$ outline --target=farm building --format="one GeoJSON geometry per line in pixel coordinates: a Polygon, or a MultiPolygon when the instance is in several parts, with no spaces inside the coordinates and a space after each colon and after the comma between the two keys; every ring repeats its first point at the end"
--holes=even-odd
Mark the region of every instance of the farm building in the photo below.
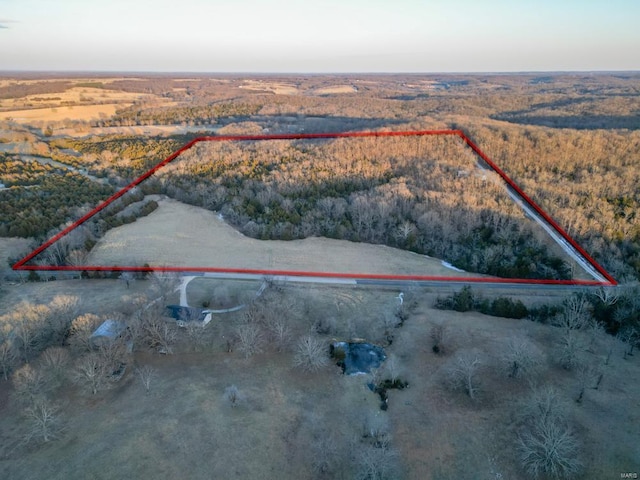
{"type": "Polygon", "coordinates": [[[93,333],[90,338],[91,345],[95,348],[109,343],[114,341],[123,334],[127,327],[125,323],[121,321],[110,319],[103,322],[93,333]]]}

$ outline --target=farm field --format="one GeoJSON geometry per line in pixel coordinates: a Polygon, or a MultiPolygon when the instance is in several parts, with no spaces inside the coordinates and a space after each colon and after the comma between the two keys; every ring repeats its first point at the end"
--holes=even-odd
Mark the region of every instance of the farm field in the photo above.
{"type": "MultiPolygon", "coordinates": [[[[121,79],[76,79],[69,81],[54,92],[28,95],[19,97],[0,99],[0,121],[10,120],[23,125],[53,123],[67,121],[76,121],[85,122],[109,118],[119,110],[129,107],[137,102],[162,103],[169,106],[170,102],[155,95],[130,92],[109,88],[109,85],[121,79]],[[99,88],[91,86],[100,84],[99,88]]],[[[8,85],[6,80],[1,86],[17,88],[21,85],[29,85],[35,82],[25,81],[21,83],[13,82],[8,85]]]]}
{"type": "Polygon", "coordinates": [[[29,124],[33,122],[46,122],[61,121],[66,119],[73,120],[83,120],[81,121],[95,120],[112,116],[118,109],[130,106],[130,104],[100,104],[98,105],[88,105],[66,106],[4,111],[0,112],[0,120],[11,120],[20,123],[29,124]]]}
{"type": "Polygon", "coordinates": [[[133,223],[110,230],[90,252],[87,263],[91,265],[142,265],[146,263],[162,266],[191,266],[347,273],[366,273],[465,277],[473,275],[446,267],[440,260],[385,246],[321,238],[288,241],[272,240],[258,240],[246,237],[227,224],[213,212],[165,198],[160,201],[158,209],[149,215],[133,223]]]}

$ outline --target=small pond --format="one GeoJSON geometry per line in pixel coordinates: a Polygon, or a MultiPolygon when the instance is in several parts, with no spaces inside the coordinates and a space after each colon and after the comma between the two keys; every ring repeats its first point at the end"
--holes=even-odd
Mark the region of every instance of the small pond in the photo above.
{"type": "Polygon", "coordinates": [[[337,360],[337,365],[341,367],[344,374],[349,375],[364,374],[369,373],[372,369],[379,368],[386,358],[385,352],[383,348],[369,343],[341,342],[336,342],[330,345],[330,352],[332,357],[337,360]]]}

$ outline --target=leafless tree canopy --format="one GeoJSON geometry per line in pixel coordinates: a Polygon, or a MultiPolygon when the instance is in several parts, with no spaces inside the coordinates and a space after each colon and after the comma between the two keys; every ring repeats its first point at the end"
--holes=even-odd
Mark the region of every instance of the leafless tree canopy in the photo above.
{"type": "Polygon", "coordinates": [[[530,430],[523,432],[518,439],[518,446],[522,464],[526,472],[534,478],[539,478],[544,475],[557,479],[569,478],[580,472],[582,465],[578,458],[579,445],[572,431],[562,423],[548,422],[540,422],[532,425],[530,430]]]}
{"type": "Polygon", "coordinates": [[[173,353],[173,346],[177,339],[176,325],[165,320],[162,314],[162,302],[157,302],[140,311],[136,321],[132,322],[134,326],[132,334],[139,338],[150,348],[162,353],[169,354],[173,353]]]}
{"type": "Polygon", "coordinates": [[[542,361],[542,353],[533,343],[528,340],[518,337],[512,337],[508,342],[502,356],[502,360],[509,376],[513,378],[529,378],[537,373],[540,369],[542,361]]]}
{"type": "Polygon", "coordinates": [[[136,369],[136,372],[145,390],[145,394],[149,394],[152,383],[157,374],[156,369],[149,365],[145,365],[136,369]]]}
{"type": "Polygon", "coordinates": [[[262,352],[263,338],[261,331],[260,325],[256,323],[247,323],[240,325],[236,328],[237,346],[238,349],[246,359],[254,355],[262,352]]]}
{"type": "Polygon", "coordinates": [[[58,345],[62,345],[69,334],[73,319],[77,316],[79,308],[79,297],[70,295],[56,295],[49,304],[50,314],[47,318],[51,332],[51,343],[58,345]]]}
{"type": "Polygon", "coordinates": [[[14,372],[12,379],[14,387],[14,395],[17,400],[24,405],[32,405],[37,401],[45,397],[48,392],[49,386],[45,377],[40,370],[34,367],[29,364],[25,364],[14,372]]]}
{"type": "Polygon", "coordinates": [[[392,383],[396,382],[401,376],[403,372],[401,362],[398,358],[396,354],[390,353],[385,361],[384,366],[384,374],[385,378],[391,380],[392,383]]]}
{"type": "Polygon", "coordinates": [[[40,363],[44,373],[53,385],[58,385],[63,382],[66,377],[68,366],[71,360],[69,351],[63,347],[48,347],[42,354],[40,358],[40,363]]]}
{"type": "Polygon", "coordinates": [[[582,467],[579,457],[579,444],[567,422],[568,406],[557,390],[548,386],[533,389],[527,398],[518,406],[519,432],[517,437],[519,454],[522,466],[527,473],[535,479],[546,475],[555,479],[568,478],[578,473],[582,467]]]}
{"type": "Polygon", "coordinates": [[[94,395],[100,391],[108,388],[113,384],[113,380],[112,376],[113,372],[112,365],[97,353],[91,353],[77,360],[72,375],[73,381],[84,390],[94,395]]]}
{"type": "Polygon", "coordinates": [[[77,317],[72,321],[70,329],[70,335],[68,341],[74,351],[78,353],[91,351],[92,347],[90,340],[92,334],[102,321],[102,319],[96,315],[92,314],[84,314],[77,317]]]}
{"type": "Polygon", "coordinates": [[[7,338],[3,338],[5,339],[0,340],[0,370],[5,381],[8,380],[10,374],[13,370],[17,364],[19,355],[16,350],[12,341],[7,338]]]}
{"type": "Polygon", "coordinates": [[[482,363],[478,355],[472,352],[466,352],[459,354],[450,364],[446,371],[448,385],[453,389],[458,389],[462,390],[472,399],[476,399],[479,388],[479,383],[477,377],[478,371],[482,363]]]}
{"type": "Polygon", "coordinates": [[[311,335],[308,335],[301,338],[296,345],[294,357],[294,365],[301,368],[306,371],[315,371],[327,365],[329,362],[327,345],[317,338],[311,335]]]}
{"type": "Polygon", "coordinates": [[[560,337],[559,350],[559,362],[565,369],[570,370],[575,368],[580,363],[582,355],[586,346],[584,341],[579,332],[572,330],[565,330],[560,337]]]}
{"type": "Polygon", "coordinates": [[[586,296],[574,294],[563,302],[564,310],[556,319],[556,324],[564,330],[578,330],[586,328],[591,324],[592,320],[591,306],[587,300],[586,296]]]}
{"type": "Polygon", "coordinates": [[[223,394],[224,399],[232,408],[236,408],[244,403],[246,399],[245,395],[239,390],[237,386],[233,385],[225,388],[224,395],[223,394]]]}
{"type": "Polygon", "coordinates": [[[163,271],[154,271],[150,276],[151,283],[153,292],[155,297],[164,300],[179,287],[182,279],[179,273],[163,271]]]}
{"type": "Polygon", "coordinates": [[[29,442],[33,440],[48,442],[59,438],[63,431],[63,426],[58,407],[46,400],[40,400],[25,409],[24,414],[27,420],[27,430],[25,434],[25,441],[29,442]]]}

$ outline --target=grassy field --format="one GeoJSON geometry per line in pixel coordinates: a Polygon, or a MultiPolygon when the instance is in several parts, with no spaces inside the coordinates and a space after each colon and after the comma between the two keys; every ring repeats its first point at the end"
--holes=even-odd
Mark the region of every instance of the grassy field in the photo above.
{"type": "Polygon", "coordinates": [[[91,251],[88,263],[94,265],[141,265],[146,262],[156,265],[187,266],[203,266],[233,268],[354,273],[405,274],[463,277],[472,275],[445,267],[440,260],[385,246],[320,238],[289,241],[269,241],[257,240],[246,237],[220,219],[215,213],[169,199],[163,199],[153,213],[130,224],[110,230],[91,251]]]}
{"type": "MultiPolygon", "coordinates": [[[[434,292],[413,291],[417,306],[403,326],[396,329],[394,342],[385,351],[396,356],[409,389],[389,391],[389,410],[380,411],[378,397],[366,387],[367,376],[344,377],[336,367],[327,367],[315,373],[305,373],[293,367],[291,350],[277,351],[266,343],[263,352],[250,358],[226,350],[225,342],[244,313],[216,315],[199,337],[197,350],[183,329],[175,355],[161,356],[138,350],[130,359],[130,368],[115,388],[93,396],[82,393],[69,383],[58,394],[66,431],[60,439],[45,445],[23,445],[19,441],[24,425],[11,394],[11,383],[0,380],[0,477],[15,479],[190,478],[289,479],[312,478],[357,478],[365,425],[382,425],[390,431],[391,446],[401,469],[392,477],[425,480],[459,479],[524,478],[515,456],[517,402],[528,396],[527,381],[508,378],[499,358],[509,337],[526,338],[542,350],[545,370],[534,382],[554,385],[569,406],[567,418],[579,437],[585,480],[618,479],[619,472],[636,471],[640,457],[638,423],[640,387],[637,357],[624,360],[617,349],[598,391],[589,388],[581,405],[574,402],[578,390],[576,373],[558,367],[556,361],[556,328],[530,322],[433,310],[434,292]],[[445,387],[445,371],[459,352],[475,351],[483,363],[478,375],[482,389],[474,402],[462,392],[452,392],[445,387]],[[447,325],[446,353],[434,355],[428,333],[436,322],[447,325]],[[332,442],[332,469],[324,475],[314,468],[314,460],[328,448],[321,440],[332,442]],[[132,367],[151,365],[157,372],[147,395],[132,367]],[[235,384],[246,400],[234,409],[224,399],[224,390],[235,384]]],[[[379,317],[394,310],[397,291],[350,288],[298,286],[292,284],[266,292],[274,303],[293,302],[300,307],[290,324],[294,339],[306,333],[316,319],[331,316],[336,319],[335,338],[346,339],[350,332],[371,340],[379,317]]],[[[65,288],[87,298],[103,289],[103,298],[95,298],[100,305],[111,295],[111,306],[127,302],[123,282],[103,281],[77,282],[51,282],[40,286],[42,290],[65,288]]],[[[592,365],[601,365],[605,354],[597,341],[586,355],[592,365]]],[[[240,282],[228,287],[242,295],[254,294],[259,283],[240,282]]],[[[131,287],[142,291],[147,282],[135,282],[131,287]]]]}
{"type": "MultiPolygon", "coordinates": [[[[110,117],[118,110],[131,106],[134,102],[147,101],[164,101],[155,95],[126,92],[107,88],[95,88],[88,86],[75,86],[83,83],[79,78],[63,91],[53,93],[29,95],[15,98],[0,99],[0,121],[9,119],[22,124],[31,124],[41,122],[57,122],[65,120],[87,121],[110,117]]],[[[107,85],[118,79],[110,79],[106,82],[96,78],[92,83],[107,85]]]]}

